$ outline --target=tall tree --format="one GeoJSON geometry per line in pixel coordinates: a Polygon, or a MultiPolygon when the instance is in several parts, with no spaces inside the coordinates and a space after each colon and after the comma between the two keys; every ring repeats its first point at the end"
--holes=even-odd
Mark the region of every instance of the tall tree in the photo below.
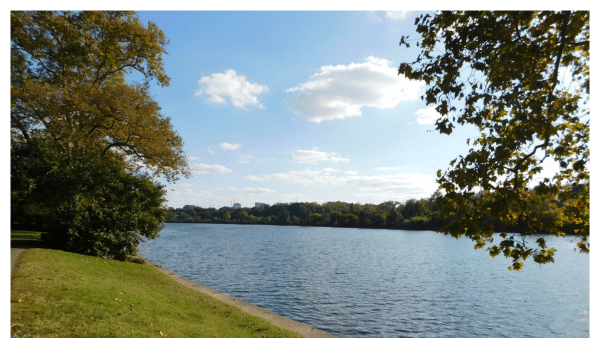
{"type": "Polygon", "coordinates": [[[43,223],[49,232],[48,237],[68,250],[91,254],[122,258],[135,252],[140,236],[155,237],[166,214],[161,208],[164,201],[164,189],[152,179],[163,176],[168,181],[174,181],[181,175],[190,175],[181,137],[174,131],[169,119],[160,113],[160,107],[149,93],[151,81],[163,86],[169,85],[169,78],[164,71],[162,58],[167,42],[163,32],[152,22],[145,27],[131,11],[38,12],[12,11],[11,16],[11,203],[12,223],[43,223]],[[139,82],[128,80],[131,73],[139,82]]]}
{"type": "MultiPolygon", "coordinates": [[[[400,63],[399,73],[410,79],[424,81],[427,87],[423,100],[436,108],[440,115],[435,128],[446,135],[452,133],[456,123],[477,126],[481,135],[466,143],[473,146],[466,155],[453,160],[449,170],[438,173],[438,183],[447,195],[439,199],[441,211],[455,219],[443,232],[456,237],[465,235],[477,242],[475,248],[485,247],[492,239],[494,218],[514,227],[522,236],[516,239],[503,234],[504,241],[487,249],[493,257],[501,253],[513,259],[511,269],[520,270],[525,259],[530,256],[538,263],[552,262],[554,249],[547,249],[543,238],[538,237],[533,246],[528,242],[529,236],[544,232],[564,237],[563,225],[575,225],[580,236],[579,249],[584,252],[589,252],[589,168],[589,11],[529,12],[470,12],[455,11],[421,15],[415,22],[420,39],[415,43],[421,51],[415,61],[400,63]],[[552,177],[541,181],[540,193],[549,193],[571,203],[561,217],[544,217],[530,213],[527,196],[534,183],[531,179],[542,170],[542,163],[553,160],[560,164],[560,170],[552,177]],[[573,195],[574,186],[583,186],[583,194],[573,195]],[[475,198],[478,193],[490,198],[475,198]]],[[[413,41],[403,35],[399,44],[409,47],[413,41]]]]}
{"type": "Polygon", "coordinates": [[[167,41],[162,31],[151,21],[146,28],[132,12],[107,12],[85,11],[81,12],[11,12],[11,133],[13,142],[25,142],[36,137],[45,137],[53,140],[63,152],[68,153],[95,148],[100,150],[102,154],[113,153],[122,154],[132,169],[143,165],[145,170],[172,180],[187,172],[187,163],[182,147],[182,140],[173,129],[168,118],[161,115],[159,105],[149,94],[149,83],[155,79],[160,86],[169,86],[169,78],[164,71],[162,59],[167,41]],[[127,83],[126,78],[131,72],[142,76],[143,83],[127,83]]]}

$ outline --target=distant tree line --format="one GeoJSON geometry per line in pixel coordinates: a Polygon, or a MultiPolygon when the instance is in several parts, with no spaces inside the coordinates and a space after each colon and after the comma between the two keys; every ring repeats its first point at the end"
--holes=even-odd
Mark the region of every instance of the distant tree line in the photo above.
{"type": "MultiPolygon", "coordinates": [[[[280,203],[250,208],[239,208],[223,207],[218,209],[201,207],[167,208],[166,223],[197,223],[242,224],[297,225],[307,226],[353,228],[420,230],[443,231],[444,227],[450,223],[452,217],[444,217],[437,205],[448,201],[438,190],[428,198],[416,199],[411,199],[403,203],[395,201],[389,201],[378,204],[367,204],[340,202],[328,202],[321,204],[314,202],[280,203]]],[[[565,201],[556,196],[552,196],[538,189],[532,189],[529,194],[527,210],[532,219],[541,213],[551,211],[548,217],[553,217],[556,224],[560,224],[565,234],[574,234],[572,225],[560,223],[562,214],[566,205],[565,201]]],[[[521,224],[517,226],[506,225],[498,220],[487,220],[492,224],[495,232],[525,233],[528,229],[527,224],[521,224]]],[[[484,199],[489,198],[481,193],[475,198],[484,199]]],[[[583,186],[574,188],[583,191],[583,186]]]]}

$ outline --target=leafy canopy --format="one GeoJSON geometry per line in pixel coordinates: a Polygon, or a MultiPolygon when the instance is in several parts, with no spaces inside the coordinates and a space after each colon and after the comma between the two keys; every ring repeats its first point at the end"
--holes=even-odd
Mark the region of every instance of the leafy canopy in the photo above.
{"type": "Polygon", "coordinates": [[[11,150],[11,189],[13,193],[11,202],[12,222],[32,225],[50,229],[41,237],[51,246],[59,249],[91,255],[121,259],[138,254],[138,245],[143,238],[155,238],[162,227],[161,223],[167,213],[163,207],[164,199],[164,188],[156,184],[146,175],[133,175],[127,172],[119,159],[110,159],[97,153],[66,154],[59,149],[56,144],[46,139],[36,139],[27,143],[16,144],[11,150]]]}
{"type": "Polygon", "coordinates": [[[158,103],[151,97],[149,90],[152,80],[163,87],[169,85],[169,78],[164,71],[162,57],[168,42],[163,33],[155,24],[142,25],[134,13],[129,11],[37,12],[12,11],[11,16],[11,207],[12,225],[37,225],[46,227],[48,240],[62,249],[89,254],[120,258],[137,253],[137,243],[144,237],[155,238],[167,213],[163,207],[165,190],[152,179],[161,175],[168,181],[175,181],[179,175],[190,175],[181,137],[174,131],[169,119],[162,115],[158,103]],[[141,80],[132,82],[130,75],[141,80]]]}
{"type": "Polygon", "coordinates": [[[119,154],[126,158],[130,167],[140,169],[139,164],[154,174],[163,175],[169,180],[175,180],[178,175],[188,173],[187,164],[182,148],[182,138],[173,130],[169,118],[162,117],[158,103],[149,95],[149,85],[152,80],[163,86],[169,85],[169,78],[164,71],[162,58],[167,42],[163,32],[153,23],[143,26],[133,12],[107,12],[86,11],[82,12],[11,12],[11,129],[13,142],[24,142],[36,137],[53,139],[63,152],[70,153],[82,149],[87,150],[98,149],[104,154],[110,152],[119,154]],[[142,75],[143,83],[128,83],[125,78],[131,73],[142,75]]]}
{"type": "MultiPolygon", "coordinates": [[[[547,249],[543,238],[538,238],[531,247],[527,240],[528,236],[541,233],[565,236],[561,229],[566,225],[575,225],[580,239],[578,246],[583,253],[589,251],[589,36],[589,11],[540,12],[524,11],[496,12],[492,11],[472,12],[453,11],[422,15],[414,21],[420,38],[415,44],[421,50],[415,61],[400,63],[399,73],[410,79],[424,81],[427,87],[423,100],[430,105],[435,105],[440,117],[435,124],[440,133],[451,134],[457,124],[477,126],[480,134],[466,143],[472,146],[467,154],[452,161],[449,170],[438,173],[438,183],[447,195],[439,199],[440,209],[454,219],[443,231],[457,237],[465,235],[477,242],[475,248],[482,248],[492,241],[494,219],[513,226],[521,236],[520,241],[503,233],[504,241],[487,249],[493,257],[501,253],[513,259],[512,269],[520,270],[525,259],[531,255],[537,263],[553,262],[554,249],[547,249]],[[528,192],[535,185],[534,176],[541,172],[543,161],[556,161],[561,168],[553,177],[544,179],[536,186],[539,194],[548,194],[565,204],[564,212],[555,217],[547,217],[550,210],[536,210],[528,192]]],[[[411,39],[403,36],[399,44],[410,48],[411,39]]]]}

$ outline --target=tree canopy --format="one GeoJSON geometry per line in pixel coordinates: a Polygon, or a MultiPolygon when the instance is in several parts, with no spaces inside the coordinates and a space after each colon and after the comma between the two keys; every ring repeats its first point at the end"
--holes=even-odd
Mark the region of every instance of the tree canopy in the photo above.
{"type": "Polygon", "coordinates": [[[11,12],[11,129],[13,142],[25,142],[37,137],[51,138],[65,153],[96,148],[104,154],[109,152],[122,154],[131,166],[142,164],[147,170],[172,180],[187,172],[187,163],[182,147],[182,138],[173,130],[169,119],[160,114],[160,106],[149,94],[149,83],[155,79],[160,86],[169,86],[169,78],[164,71],[162,59],[167,41],[162,31],[153,22],[144,27],[132,12],[11,12]],[[143,83],[127,83],[127,75],[134,72],[142,76],[143,83]]]}
{"type": "Polygon", "coordinates": [[[152,180],[158,176],[174,182],[180,175],[190,175],[181,137],[174,130],[169,119],[161,114],[159,105],[149,93],[152,81],[161,86],[168,86],[170,80],[164,70],[162,58],[168,41],[161,30],[150,21],[146,28],[131,11],[84,11],[80,12],[42,11],[12,11],[11,19],[11,225],[33,224],[45,227],[48,239],[65,249],[90,254],[121,258],[135,253],[141,236],[155,238],[166,213],[163,209],[164,188],[152,180]]]}
{"type": "MultiPolygon", "coordinates": [[[[419,37],[415,42],[420,51],[415,61],[400,63],[399,73],[410,79],[422,81],[427,85],[423,100],[429,105],[434,105],[440,115],[435,127],[440,133],[451,134],[457,124],[478,127],[479,135],[465,141],[472,147],[467,154],[451,161],[449,170],[438,172],[438,182],[446,197],[439,199],[439,208],[453,220],[443,231],[456,237],[467,236],[477,242],[475,248],[482,248],[492,241],[494,219],[513,226],[521,239],[503,234],[504,240],[487,248],[493,257],[501,253],[513,259],[511,269],[520,270],[524,261],[531,255],[536,263],[552,262],[555,249],[546,247],[544,239],[538,236],[533,246],[528,241],[531,235],[545,232],[564,237],[562,229],[566,224],[575,224],[580,240],[578,247],[583,252],[589,252],[589,11],[536,12],[530,11],[485,12],[442,11],[434,14],[423,14],[414,21],[419,37]],[[561,214],[554,215],[551,210],[538,210],[530,192],[535,187],[539,194],[552,196],[564,202],[561,214]],[[556,161],[560,167],[553,177],[536,182],[534,177],[542,171],[542,163],[556,161]]],[[[399,45],[408,47],[415,41],[403,35],[399,45]]]]}

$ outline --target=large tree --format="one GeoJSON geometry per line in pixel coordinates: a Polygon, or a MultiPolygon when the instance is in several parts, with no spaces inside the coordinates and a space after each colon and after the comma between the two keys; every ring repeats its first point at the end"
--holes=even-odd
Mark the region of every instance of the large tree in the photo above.
{"type": "Polygon", "coordinates": [[[161,30],[151,22],[145,27],[133,12],[113,11],[54,12],[44,11],[13,11],[11,15],[11,198],[13,222],[43,222],[54,239],[64,238],[66,249],[87,253],[121,257],[136,252],[132,247],[139,236],[155,237],[165,213],[157,211],[164,200],[164,190],[153,179],[160,176],[171,182],[189,172],[181,138],[174,130],[169,119],[161,114],[160,107],[150,94],[150,85],[154,81],[161,86],[168,86],[170,80],[164,71],[162,57],[168,42],[161,30]],[[57,180],[66,186],[56,186],[57,180]],[[142,193],[149,195],[144,200],[142,193]]]}
{"type": "MultiPolygon", "coordinates": [[[[457,237],[465,235],[477,242],[475,248],[482,248],[492,241],[493,224],[496,220],[513,227],[520,237],[503,235],[504,240],[487,249],[493,257],[501,253],[513,259],[511,269],[520,270],[524,260],[530,256],[538,263],[552,262],[555,249],[546,247],[544,239],[538,235],[532,244],[529,236],[545,232],[564,237],[563,226],[575,226],[580,237],[579,247],[584,253],[589,251],[589,13],[585,11],[538,12],[526,11],[497,12],[493,11],[478,12],[446,11],[418,16],[415,23],[420,39],[415,39],[420,52],[415,61],[400,63],[399,72],[408,78],[426,82],[426,91],[423,100],[430,105],[434,105],[440,117],[435,124],[440,133],[451,134],[457,124],[476,126],[480,133],[476,138],[466,140],[472,147],[467,154],[452,161],[449,171],[438,172],[438,183],[446,195],[439,199],[440,209],[454,220],[443,231],[457,237]],[[563,204],[562,215],[550,217],[539,211],[531,212],[530,190],[535,186],[538,194],[552,195],[563,204]],[[554,176],[535,182],[535,176],[541,172],[543,163],[554,161],[561,167],[554,176]]],[[[409,47],[415,40],[403,36],[399,44],[409,47]]]]}
{"type": "Polygon", "coordinates": [[[168,118],[161,115],[159,106],[149,93],[149,84],[155,79],[160,86],[168,86],[170,80],[164,71],[162,59],[167,41],[162,31],[150,21],[146,28],[132,12],[107,12],[85,11],[81,12],[11,12],[11,129],[13,142],[25,142],[36,137],[51,138],[66,154],[81,149],[100,149],[104,155],[109,152],[122,154],[131,166],[142,165],[154,174],[163,175],[170,180],[176,179],[178,175],[186,173],[187,167],[181,139],[173,129],[168,118]],[[133,72],[142,82],[127,82],[127,76],[133,72]]]}

